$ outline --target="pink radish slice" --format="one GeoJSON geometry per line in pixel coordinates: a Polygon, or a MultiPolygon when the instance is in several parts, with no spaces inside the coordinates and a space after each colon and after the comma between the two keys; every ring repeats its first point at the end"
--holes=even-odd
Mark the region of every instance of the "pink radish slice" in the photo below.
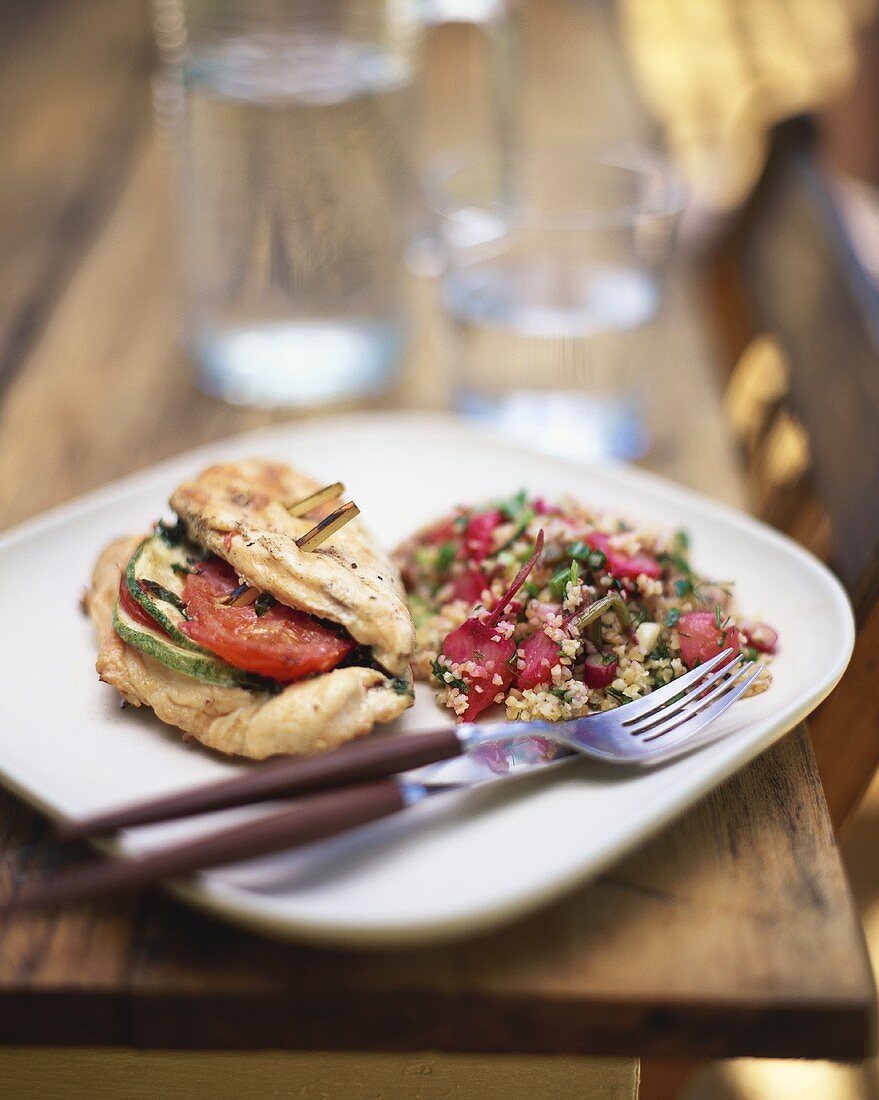
{"type": "Polygon", "coordinates": [[[746,621],[741,628],[747,644],[762,653],[775,654],[778,643],[778,632],[771,626],[763,622],[750,623],[746,621]]]}
{"type": "Polygon", "coordinates": [[[603,654],[590,654],[584,662],[583,679],[587,686],[594,689],[603,689],[610,685],[616,677],[618,664],[615,658],[607,662],[603,654]]]}

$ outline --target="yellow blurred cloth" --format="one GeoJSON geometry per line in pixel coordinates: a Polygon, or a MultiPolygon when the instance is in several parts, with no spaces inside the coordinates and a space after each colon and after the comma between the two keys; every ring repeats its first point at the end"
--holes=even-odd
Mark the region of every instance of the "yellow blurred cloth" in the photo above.
{"type": "Polygon", "coordinates": [[[623,33],[640,89],[650,109],[664,128],[669,148],[699,205],[724,211],[744,199],[763,166],[768,129],[783,118],[824,105],[847,84],[855,72],[857,31],[876,14],[876,0],[620,0],[623,33]]]}

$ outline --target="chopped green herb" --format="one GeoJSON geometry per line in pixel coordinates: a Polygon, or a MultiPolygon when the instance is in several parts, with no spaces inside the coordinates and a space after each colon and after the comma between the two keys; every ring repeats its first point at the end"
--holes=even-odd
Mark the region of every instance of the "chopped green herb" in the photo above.
{"type": "Polygon", "coordinates": [[[675,582],[675,591],[679,599],[681,598],[694,591],[694,585],[691,579],[680,579],[675,582]]]}
{"type": "Polygon", "coordinates": [[[253,605],[257,618],[261,617],[271,609],[275,605],[276,601],[274,597],[269,592],[262,592],[257,598],[253,605]]]}
{"type": "Polygon", "coordinates": [[[684,529],[680,529],[674,532],[673,539],[673,544],[677,552],[683,554],[690,548],[690,542],[689,535],[684,529]]]}
{"type": "Polygon", "coordinates": [[[691,574],[691,569],[688,561],[682,555],[672,552],[667,553],[660,553],[658,556],[659,563],[665,568],[671,569],[685,575],[691,574]]]}
{"type": "Polygon", "coordinates": [[[589,567],[593,572],[599,572],[605,570],[607,562],[606,554],[602,551],[597,549],[590,554],[588,561],[589,567]]]}
{"type": "Polygon", "coordinates": [[[558,571],[552,578],[549,585],[550,591],[553,598],[560,601],[564,599],[565,590],[570,577],[571,566],[567,566],[558,571]]]}
{"type": "Polygon", "coordinates": [[[567,701],[568,690],[566,687],[556,686],[549,689],[549,693],[563,701],[567,701]]]}
{"type": "Polygon", "coordinates": [[[431,668],[434,676],[439,683],[445,687],[454,687],[466,695],[469,690],[469,685],[462,679],[453,677],[447,681],[445,678],[450,672],[445,666],[440,664],[439,659],[435,659],[431,664],[431,668]]]}
{"type": "Polygon", "coordinates": [[[605,692],[620,703],[627,703],[631,700],[623,692],[609,686],[605,688],[605,692]]]}
{"type": "Polygon", "coordinates": [[[192,575],[197,571],[186,565],[175,562],[171,564],[171,568],[174,573],[180,576],[192,575]]]}
{"type": "Polygon", "coordinates": [[[391,688],[399,695],[408,697],[414,695],[413,686],[407,681],[400,678],[395,678],[391,680],[391,688]]]}
{"type": "Polygon", "coordinates": [[[452,542],[447,542],[442,545],[437,553],[435,564],[436,570],[442,573],[447,571],[454,561],[457,553],[457,546],[452,542]]]}
{"type": "Polygon", "coordinates": [[[720,603],[715,603],[715,623],[718,630],[721,629],[723,621],[723,610],[720,603]]]}
{"type": "Polygon", "coordinates": [[[523,588],[531,598],[538,598],[540,590],[536,584],[532,581],[529,580],[524,583],[523,588]]]}
{"type": "Polygon", "coordinates": [[[747,646],[743,648],[743,654],[748,661],[756,661],[760,655],[755,647],[747,646]]]}
{"type": "Polygon", "coordinates": [[[649,659],[655,660],[668,659],[670,655],[667,647],[664,642],[660,641],[657,644],[654,650],[649,655],[649,659]]]}
{"type": "Polygon", "coordinates": [[[564,600],[566,593],[567,585],[570,583],[576,584],[580,576],[580,566],[578,560],[573,560],[570,564],[557,572],[551,580],[549,585],[552,596],[556,599],[560,601],[564,600]]]}
{"type": "Polygon", "coordinates": [[[515,521],[526,506],[527,498],[527,491],[523,488],[509,499],[497,503],[497,507],[509,521],[515,521]]]}
{"type": "Polygon", "coordinates": [[[587,561],[592,552],[592,548],[587,544],[581,541],[576,541],[568,548],[567,553],[573,558],[580,561],[587,561]]]}
{"type": "Polygon", "coordinates": [[[175,524],[171,525],[162,520],[158,521],[155,528],[156,534],[160,537],[170,546],[178,546],[184,543],[188,537],[186,525],[182,519],[178,518],[175,524]]]}
{"type": "Polygon", "coordinates": [[[678,608],[672,608],[666,613],[665,622],[666,627],[671,628],[675,627],[678,623],[680,619],[681,613],[678,608]]]}

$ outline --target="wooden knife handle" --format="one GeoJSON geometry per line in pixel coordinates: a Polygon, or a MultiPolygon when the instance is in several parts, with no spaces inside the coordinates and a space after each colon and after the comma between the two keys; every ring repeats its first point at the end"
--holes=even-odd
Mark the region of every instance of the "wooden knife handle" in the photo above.
{"type": "Polygon", "coordinates": [[[99,894],[108,894],[137,888],[157,881],[288,849],[332,836],[397,812],[405,806],[402,789],[394,779],[385,779],[306,796],[294,805],[268,814],[259,819],[150,853],[140,858],[100,861],[77,868],[22,890],[5,905],[0,906],[0,914],[61,904],[99,894]]]}
{"type": "Polygon", "coordinates": [[[71,840],[108,832],[121,828],[161,821],[274,798],[292,796],[327,788],[379,778],[459,755],[461,748],[454,726],[424,733],[368,738],[354,741],[331,753],[306,759],[283,759],[256,766],[244,774],[184,791],[174,795],[127,805],[106,813],[63,823],[56,828],[60,839],[71,840]]]}

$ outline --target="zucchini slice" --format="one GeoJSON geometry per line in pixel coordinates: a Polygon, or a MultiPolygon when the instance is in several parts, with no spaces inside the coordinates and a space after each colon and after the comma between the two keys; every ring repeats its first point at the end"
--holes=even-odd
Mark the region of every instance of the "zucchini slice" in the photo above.
{"type": "Polygon", "coordinates": [[[131,596],[143,609],[150,618],[157,622],[178,646],[194,653],[212,655],[182,632],[178,625],[186,619],[182,598],[182,594],[186,573],[204,554],[196,544],[184,542],[172,546],[157,533],[145,539],[135,551],[125,569],[125,584],[131,596]]]}
{"type": "Polygon", "coordinates": [[[195,652],[178,644],[159,630],[147,627],[129,617],[117,600],[113,613],[113,627],[123,641],[171,669],[206,683],[244,688],[251,691],[277,694],[281,689],[277,682],[237,669],[205,651],[195,652]]]}

